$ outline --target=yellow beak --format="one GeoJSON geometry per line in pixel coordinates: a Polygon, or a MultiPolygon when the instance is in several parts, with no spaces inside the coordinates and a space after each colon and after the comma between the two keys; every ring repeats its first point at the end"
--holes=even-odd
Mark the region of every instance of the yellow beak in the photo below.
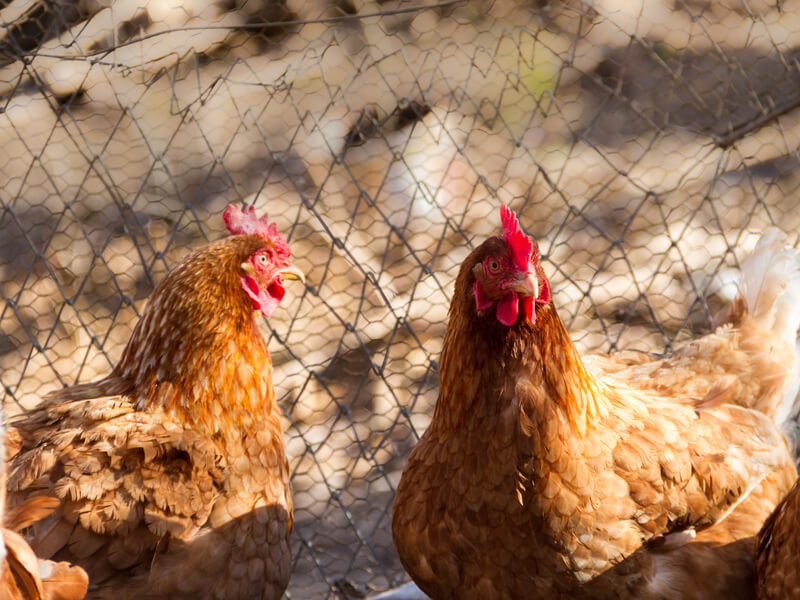
{"type": "Polygon", "coordinates": [[[538,279],[535,273],[528,271],[523,274],[509,286],[513,290],[526,296],[530,296],[537,299],[539,295],[539,288],[538,279]]]}
{"type": "Polygon", "coordinates": [[[299,280],[305,285],[305,277],[302,271],[298,268],[294,266],[289,266],[278,270],[277,272],[283,279],[290,280],[299,280]]]}

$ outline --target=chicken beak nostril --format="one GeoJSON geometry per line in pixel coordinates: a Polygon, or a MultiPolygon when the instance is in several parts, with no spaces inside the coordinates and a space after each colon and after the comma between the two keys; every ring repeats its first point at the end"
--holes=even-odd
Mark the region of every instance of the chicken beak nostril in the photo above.
{"type": "Polygon", "coordinates": [[[520,275],[519,279],[514,280],[510,287],[516,292],[523,295],[538,298],[539,294],[539,283],[536,274],[531,272],[527,272],[520,275]]]}
{"type": "Polygon", "coordinates": [[[284,279],[289,280],[300,280],[304,285],[306,281],[303,272],[298,268],[294,266],[290,266],[279,269],[276,273],[284,279]]]}

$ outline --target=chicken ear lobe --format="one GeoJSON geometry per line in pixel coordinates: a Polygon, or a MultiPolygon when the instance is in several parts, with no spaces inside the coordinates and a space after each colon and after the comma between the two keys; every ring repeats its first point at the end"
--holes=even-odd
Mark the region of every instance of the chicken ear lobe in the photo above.
{"type": "MultiPolygon", "coordinates": [[[[551,292],[550,285],[546,277],[542,275],[541,279],[542,281],[541,286],[541,290],[538,297],[536,299],[536,304],[549,304],[551,300],[551,292]]],[[[541,272],[541,267],[537,270],[541,272]]],[[[538,276],[541,273],[537,273],[538,276]]]]}
{"type": "Polygon", "coordinates": [[[474,283],[473,288],[476,304],[476,309],[480,311],[487,310],[492,307],[493,303],[485,294],[480,282],[476,280],[474,283]]]}

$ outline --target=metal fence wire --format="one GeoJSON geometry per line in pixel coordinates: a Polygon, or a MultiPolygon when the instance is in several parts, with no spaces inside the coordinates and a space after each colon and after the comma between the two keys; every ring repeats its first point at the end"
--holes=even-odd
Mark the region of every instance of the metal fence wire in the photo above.
{"type": "Polygon", "coordinates": [[[407,454],[430,421],[438,387],[437,369],[454,277],[466,253],[499,228],[498,206],[508,203],[541,246],[558,308],[582,350],[636,349],[658,353],[711,328],[711,316],[735,294],[736,266],[766,227],[777,224],[797,244],[800,122],[800,0],[568,0],[562,5],[543,0],[388,1],[384,0],[3,0],[0,4],[0,376],[7,413],[30,409],[51,389],[104,376],[116,362],[155,283],[191,249],[225,235],[221,214],[226,203],[254,204],[279,224],[309,282],[289,289],[285,301],[264,328],[276,368],[274,379],[284,413],[296,513],[291,598],[357,598],[407,580],[393,549],[390,530],[391,503],[407,454]]]}

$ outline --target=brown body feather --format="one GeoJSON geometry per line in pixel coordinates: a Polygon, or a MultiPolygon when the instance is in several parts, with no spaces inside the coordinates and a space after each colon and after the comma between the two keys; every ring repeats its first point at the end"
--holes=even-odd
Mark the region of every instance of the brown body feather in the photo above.
{"type": "MultiPolygon", "coordinates": [[[[81,600],[85,596],[88,585],[88,578],[85,570],[65,562],[56,563],[38,558],[28,543],[18,532],[49,516],[60,503],[55,497],[34,496],[10,510],[6,510],[5,503],[6,471],[6,440],[2,409],[0,407],[0,600],[81,600]]],[[[16,448],[12,442],[8,447],[16,448]]]]}
{"type": "Polygon", "coordinates": [[[240,287],[241,263],[270,242],[257,235],[239,235],[214,243],[191,254],[156,288],[116,368],[106,380],[57,390],[40,407],[13,423],[20,450],[12,457],[8,488],[12,504],[35,494],[54,495],[62,501],[56,513],[35,526],[36,551],[43,555],[80,564],[90,573],[89,598],[227,598],[279,599],[288,582],[292,517],[288,469],[279,410],[273,386],[271,361],[250,300],[240,287]]]}
{"type": "Polygon", "coordinates": [[[799,479],[770,516],[759,533],[756,563],[758,596],[759,600],[788,600],[800,598],[800,523],[800,481],[799,479]]]}
{"type": "Polygon", "coordinates": [[[397,491],[393,513],[393,533],[401,560],[417,584],[434,599],[610,598],[669,599],[751,598],[753,594],[753,550],[759,526],[797,476],[787,445],[771,415],[777,410],[794,366],[794,351],[781,338],[738,313],[731,323],[664,360],[599,357],[584,363],[551,302],[536,306],[535,323],[520,319],[510,328],[496,320],[492,311],[475,311],[474,266],[505,251],[502,238],[492,238],[468,256],[458,276],[441,361],[439,397],[432,423],[410,455],[397,491]]]}

